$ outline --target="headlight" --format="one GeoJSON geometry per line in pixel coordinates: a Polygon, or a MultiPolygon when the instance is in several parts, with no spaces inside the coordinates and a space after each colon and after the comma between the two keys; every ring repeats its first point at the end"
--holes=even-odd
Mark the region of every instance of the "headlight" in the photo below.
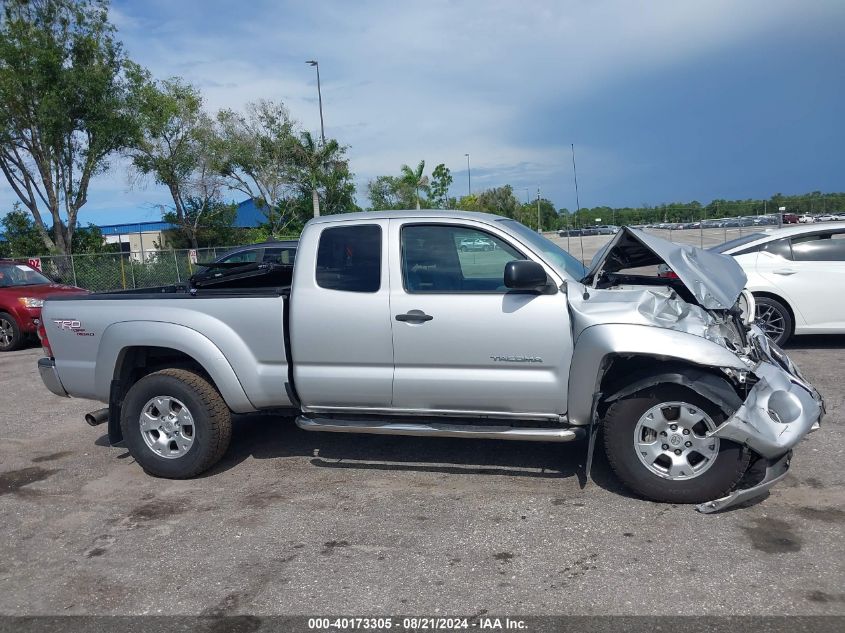
{"type": "Polygon", "coordinates": [[[742,292],[738,299],[738,305],[742,313],[742,320],[745,325],[751,325],[754,321],[756,317],[756,302],[752,293],[745,289],[742,292]]]}
{"type": "Polygon", "coordinates": [[[30,297],[22,297],[18,299],[25,307],[30,308],[41,308],[44,304],[44,300],[42,299],[30,297]]]}

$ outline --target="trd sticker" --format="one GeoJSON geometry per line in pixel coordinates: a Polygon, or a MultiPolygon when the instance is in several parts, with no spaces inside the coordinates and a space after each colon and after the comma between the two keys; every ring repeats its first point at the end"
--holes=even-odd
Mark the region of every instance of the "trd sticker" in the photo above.
{"type": "Polygon", "coordinates": [[[95,333],[86,331],[82,326],[81,321],[74,319],[54,319],[53,321],[57,326],[59,330],[70,331],[74,333],[78,336],[95,336],[95,333]]]}

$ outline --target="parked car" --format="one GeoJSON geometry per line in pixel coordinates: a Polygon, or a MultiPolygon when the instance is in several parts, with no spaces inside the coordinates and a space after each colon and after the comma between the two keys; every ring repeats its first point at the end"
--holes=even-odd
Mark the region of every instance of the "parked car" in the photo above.
{"type": "Polygon", "coordinates": [[[792,213],[782,213],[782,224],[795,224],[799,223],[799,215],[792,213]]]}
{"type": "Polygon", "coordinates": [[[703,513],[724,508],[765,492],[787,472],[792,448],[819,423],[824,407],[820,396],[791,361],[760,329],[739,317],[746,278],[734,258],[670,242],[631,228],[621,229],[589,270],[562,248],[514,220],[484,213],[418,211],[335,214],[310,220],[302,233],[291,287],[233,292],[203,288],[189,294],[173,286],[138,292],[107,293],[46,302],[42,338],[46,356],[37,362],[43,381],[53,393],[101,400],[109,407],[89,414],[89,423],[107,422],[110,441],[124,441],[132,457],[151,475],[176,478],[193,477],[214,465],[226,450],[232,430],[231,414],[283,408],[297,412],[296,424],[308,431],[566,442],[585,437],[589,465],[597,429],[602,425],[604,449],[616,474],[633,492],[661,502],[699,503],[703,513]],[[497,247],[470,262],[461,257],[457,241],[471,236],[493,242],[497,247]],[[628,270],[669,263],[679,278],[660,282],[628,270]],[[743,478],[751,460],[756,478],[743,478]]]}
{"type": "Polygon", "coordinates": [[[465,239],[460,239],[459,246],[460,251],[464,252],[477,251],[490,251],[495,248],[495,244],[491,241],[485,238],[463,238],[465,239]]]}
{"type": "Polygon", "coordinates": [[[822,334],[845,333],[845,296],[841,291],[845,286],[845,222],[798,226],[750,234],[714,247],[713,251],[733,256],[742,267],[748,278],[747,288],[756,296],[756,318],[763,329],[778,345],[782,345],[794,334],[822,334]]]}
{"type": "Polygon", "coordinates": [[[799,223],[814,223],[816,220],[814,216],[808,214],[804,214],[799,217],[799,223]]]}
{"type": "Polygon", "coordinates": [[[256,270],[260,269],[266,272],[265,279],[261,282],[265,285],[285,286],[290,284],[298,244],[297,240],[263,242],[238,248],[228,252],[212,262],[196,264],[203,269],[191,276],[189,282],[192,287],[207,287],[226,282],[231,288],[237,278],[241,279],[239,285],[248,286],[254,283],[256,270]]]}
{"type": "Polygon", "coordinates": [[[76,287],[57,284],[28,264],[12,260],[0,260],[0,352],[11,351],[19,348],[25,343],[26,339],[34,336],[40,322],[43,303],[46,298],[58,295],[79,295],[87,292],[76,287]]]}
{"type": "Polygon", "coordinates": [[[581,229],[570,229],[568,230],[562,229],[558,231],[558,237],[575,237],[583,235],[581,229]]]}
{"type": "Polygon", "coordinates": [[[837,219],[834,215],[828,214],[823,214],[816,216],[815,220],[817,221],[815,222],[825,222],[834,221],[837,219]]]}
{"type": "Polygon", "coordinates": [[[601,225],[594,227],[600,235],[611,235],[615,234],[619,231],[619,227],[614,225],[601,225]]]}

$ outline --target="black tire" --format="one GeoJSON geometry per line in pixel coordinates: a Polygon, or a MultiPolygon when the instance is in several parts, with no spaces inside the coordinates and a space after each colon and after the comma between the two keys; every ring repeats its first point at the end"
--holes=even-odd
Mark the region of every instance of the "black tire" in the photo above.
{"type": "Polygon", "coordinates": [[[764,314],[767,317],[774,317],[776,323],[780,320],[783,324],[783,328],[782,332],[774,336],[767,331],[765,326],[761,324],[761,326],[769,337],[779,346],[783,346],[792,337],[794,330],[794,320],[790,311],[783,302],[768,296],[761,296],[755,295],[756,310],[755,319],[760,320],[764,314]]]}
{"type": "Polygon", "coordinates": [[[149,475],[174,479],[183,479],[196,476],[214,465],[222,458],[230,443],[232,428],[231,413],[218,391],[206,378],[190,370],[170,368],[158,371],[143,377],[130,388],[122,405],[121,428],[129,452],[149,475]],[[140,425],[142,410],[146,403],[157,396],[167,396],[180,400],[189,410],[194,423],[192,445],[182,457],[166,458],[155,453],[145,442],[140,425]]]}
{"type": "Polygon", "coordinates": [[[637,494],[654,501],[674,503],[700,503],[725,496],[735,487],[747,469],[750,455],[741,445],[723,439],[719,443],[719,450],[711,466],[699,475],[687,479],[673,480],[662,477],[649,470],[640,459],[634,446],[635,429],[640,418],[653,407],[663,402],[683,402],[699,408],[717,425],[724,421],[725,415],[718,406],[687,388],[677,385],[660,385],[613,402],[604,415],[604,440],[606,453],[611,467],[623,484],[637,494]]]}
{"type": "Polygon", "coordinates": [[[13,316],[5,312],[0,312],[0,352],[13,351],[19,349],[22,345],[24,341],[24,337],[21,332],[18,324],[13,316]]]}

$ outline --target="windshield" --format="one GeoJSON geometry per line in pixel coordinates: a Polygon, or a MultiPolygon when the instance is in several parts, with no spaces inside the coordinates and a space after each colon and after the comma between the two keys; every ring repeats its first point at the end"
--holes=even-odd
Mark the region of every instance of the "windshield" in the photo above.
{"type": "Polygon", "coordinates": [[[718,253],[724,253],[729,250],[765,237],[767,234],[758,232],[743,236],[709,248],[707,250],[718,253]]]}
{"type": "Polygon", "coordinates": [[[0,287],[8,287],[47,284],[53,283],[48,278],[27,265],[19,264],[8,264],[4,263],[0,265],[0,287]]]}
{"type": "Polygon", "coordinates": [[[511,218],[499,221],[521,238],[524,242],[543,254],[551,264],[575,280],[581,280],[585,275],[587,270],[581,262],[553,242],[511,218]]]}

